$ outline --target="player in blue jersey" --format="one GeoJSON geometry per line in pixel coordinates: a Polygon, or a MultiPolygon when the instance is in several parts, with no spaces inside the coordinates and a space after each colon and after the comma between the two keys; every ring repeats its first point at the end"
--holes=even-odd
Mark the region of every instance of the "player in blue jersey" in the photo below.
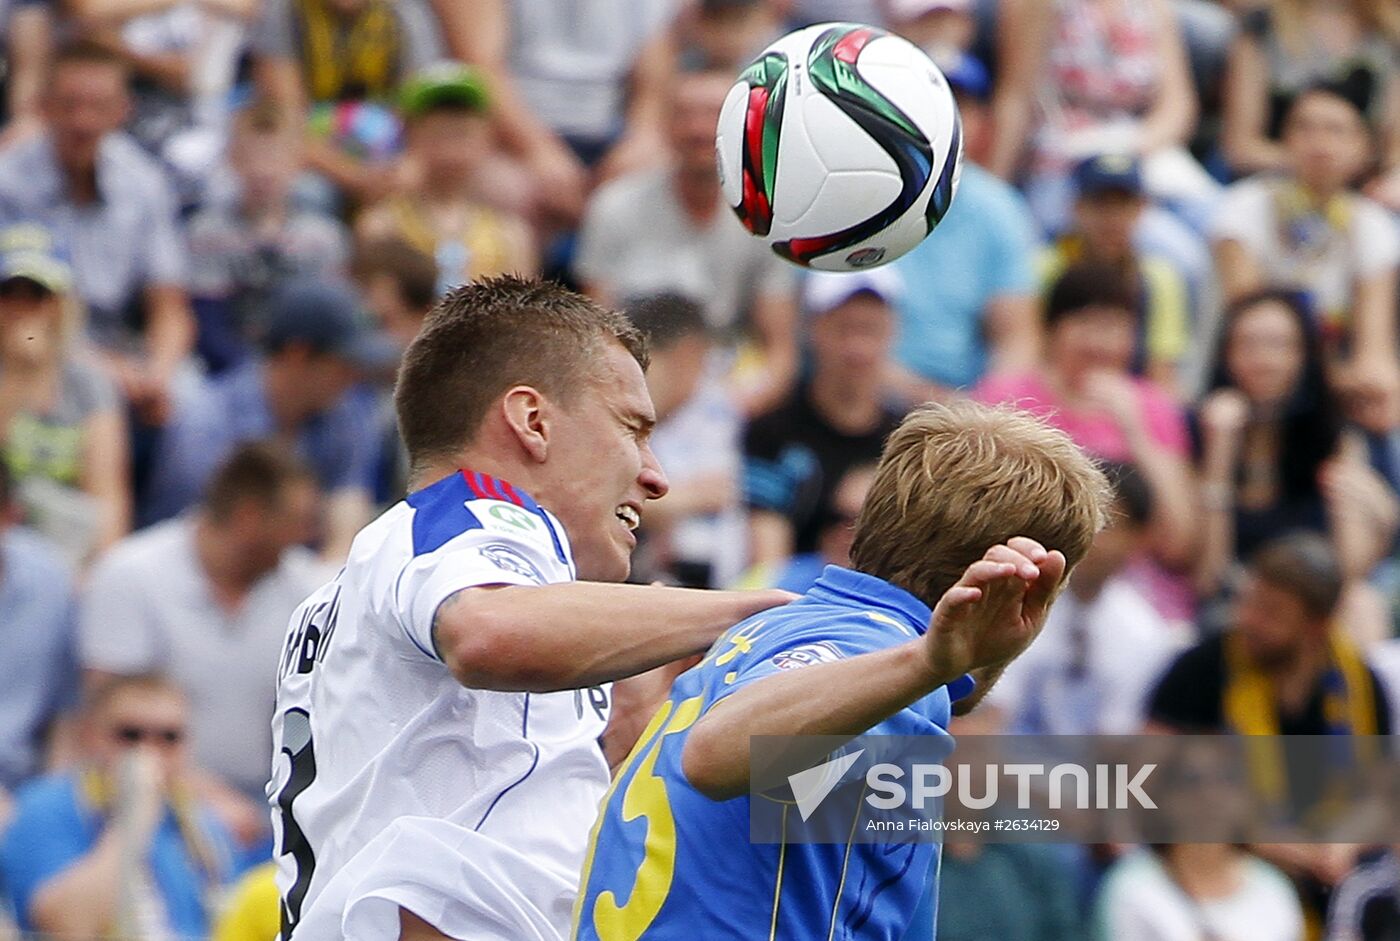
{"type": "MultiPolygon", "coordinates": [[[[751,844],[749,830],[750,736],[853,736],[866,732],[946,736],[951,713],[969,710],[1008,664],[1034,639],[1069,568],[1081,558],[1104,518],[1108,487],[1100,471],[1065,436],[1023,413],[962,403],[917,409],[890,438],[856,530],[849,569],[831,566],[798,602],[755,615],[726,632],[698,666],[681,676],[617,776],[604,804],[582,878],[574,929],[578,941],[670,941],[674,939],[900,939],[935,870],[938,847],[928,844],[751,844]]],[[[794,772],[818,763],[822,754],[784,756],[794,772]]]]}

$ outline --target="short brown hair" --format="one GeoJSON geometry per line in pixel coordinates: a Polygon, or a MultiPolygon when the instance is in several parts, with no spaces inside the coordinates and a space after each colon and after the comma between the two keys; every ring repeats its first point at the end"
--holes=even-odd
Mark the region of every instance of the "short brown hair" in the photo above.
{"type": "Polygon", "coordinates": [[[1296,532],[1278,537],[1259,548],[1248,560],[1248,570],[1257,578],[1297,598],[1309,615],[1316,619],[1330,618],[1335,612],[1343,593],[1345,578],[1332,543],[1319,533],[1296,532]]]}
{"type": "Polygon", "coordinates": [[[420,333],[406,351],[398,376],[395,399],[400,431],[414,469],[428,459],[449,456],[471,442],[494,400],[514,385],[530,385],[551,396],[567,396],[593,373],[598,352],[606,341],[618,341],[645,370],[649,362],[645,339],[624,315],[606,308],[556,283],[513,276],[487,277],[450,291],[430,313],[420,333]]]}
{"type": "Polygon", "coordinates": [[[991,547],[1019,534],[1063,553],[1070,567],[1077,564],[1104,523],[1112,493],[1102,472],[1066,435],[1025,412],[961,401],[946,405],[927,405],[913,411],[889,437],[874,481],[857,523],[851,557],[853,567],[906,589],[931,606],[991,547]]]}
{"type": "Polygon", "coordinates": [[[420,313],[426,312],[437,301],[438,293],[439,267],[434,257],[420,250],[401,238],[392,236],[369,240],[360,244],[355,251],[351,265],[352,274],[364,286],[381,273],[392,278],[400,300],[411,309],[420,313]]]}
{"type": "Polygon", "coordinates": [[[265,506],[275,505],[288,487],[295,483],[315,481],[315,477],[305,463],[272,442],[253,442],[241,445],[231,453],[215,472],[205,489],[202,504],[205,511],[216,520],[226,519],[236,506],[247,499],[265,506]]]}

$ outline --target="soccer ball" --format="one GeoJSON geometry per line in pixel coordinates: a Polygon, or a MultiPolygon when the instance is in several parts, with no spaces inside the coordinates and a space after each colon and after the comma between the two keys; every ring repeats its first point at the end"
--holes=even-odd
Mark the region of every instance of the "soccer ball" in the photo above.
{"type": "Polygon", "coordinates": [[[782,257],[801,266],[828,271],[856,270],[890,262],[918,244],[942,220],[957,190],[962,158],[961,122],[949,86],[937,66],[913,44],[877,28],[851,23],[826,23],[796,31],[775,42],[744,71],[725,99],[717,130],[717,162],[724,197],[746,228],[782,257]]]}

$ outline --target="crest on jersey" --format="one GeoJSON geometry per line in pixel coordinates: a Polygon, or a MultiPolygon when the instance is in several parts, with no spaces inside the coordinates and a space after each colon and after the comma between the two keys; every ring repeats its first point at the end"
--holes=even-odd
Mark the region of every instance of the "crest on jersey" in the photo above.
{"type": "Polygon", "coordinates": [[[545,576],[535,564],[516,548],[500,543],[492,543],[479,548],[480,555],[500,569],[514,573],[539,583],[545,583],[545,576]]]}
{"type": "Polygon", "coordinates": [[[843,658],[842,652],[831,642],[818,642],[800,646],[777,654],[772,659],[773,664],[783,670],[797,669],[819,663],[834,662],[843,658]]]}

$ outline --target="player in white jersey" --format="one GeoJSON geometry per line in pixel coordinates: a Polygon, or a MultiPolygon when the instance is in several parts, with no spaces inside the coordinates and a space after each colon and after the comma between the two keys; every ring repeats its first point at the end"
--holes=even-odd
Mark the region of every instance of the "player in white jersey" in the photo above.
{"type": "Polygon", "coordinates": [[[666,493],[666,481],[646,442],[655,417],[644,383],[645,343],[626,319],[552,284],[502,277],[460,288],[443,299],[407,352],[395,394],[401,430],[413,469],[413,493],[358,534],[342,573],[305,602],[292,620],[280,665],[271,798],[279,864],[283,941],[449,937],[485,941],[553,941],[566,935],[588,835],[609,778],[598,742],[609,717],[609,682],[704,650],[725,627],[789,597],[777,592],[710,592],[604,584],[625,579],[643,506],[666,493]]]}

